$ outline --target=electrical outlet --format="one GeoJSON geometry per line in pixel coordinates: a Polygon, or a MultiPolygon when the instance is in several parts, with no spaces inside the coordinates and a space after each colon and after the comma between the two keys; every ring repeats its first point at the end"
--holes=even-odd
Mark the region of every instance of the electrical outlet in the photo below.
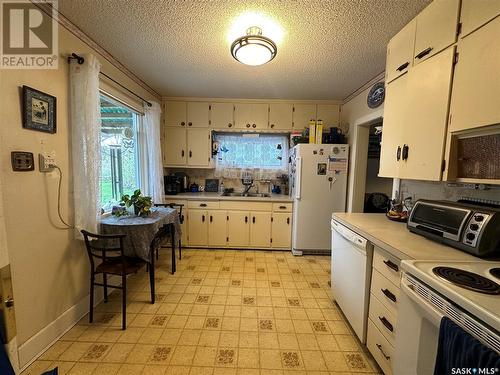
{"type": "Polygon", "coordinates": [[[52,153],[39,154],[39,168],[40,172],[52,172],[54,169],[53,165],[56,165],[55,153],[53,150],[52,153]]]}

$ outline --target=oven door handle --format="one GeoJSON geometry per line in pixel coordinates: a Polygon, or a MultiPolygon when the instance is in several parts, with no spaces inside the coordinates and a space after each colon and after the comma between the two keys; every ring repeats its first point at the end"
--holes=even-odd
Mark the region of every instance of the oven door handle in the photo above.
{"type": "Polygon", "coordinates": [[[413,285],[409,285],[402,279],[401,287],[401,291],[421,310],[439,327],[441,319],[444,317],[444,314],[432,306],[429,301],[417,294],[414,290],[413,285]]]}

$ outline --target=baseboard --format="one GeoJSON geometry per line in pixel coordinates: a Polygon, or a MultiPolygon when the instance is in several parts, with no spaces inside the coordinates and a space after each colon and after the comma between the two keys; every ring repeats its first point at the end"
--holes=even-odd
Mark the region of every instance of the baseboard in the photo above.
{"type": "MultiPolygon", "coordinates": [[[[88,313],[89,295],[82,299],[63,313],[56,319],[24,343],[18,348],[19,368],[23,371],[78,322],[84,316],[88,313]]],[[[101,288],[96,288],[94,295],[94,306],[103,301],[103,294],[101,288]]],[[[116,282],[121,283],[121,278],[110,277],[109,280],[110,283],[116,282]]]]}

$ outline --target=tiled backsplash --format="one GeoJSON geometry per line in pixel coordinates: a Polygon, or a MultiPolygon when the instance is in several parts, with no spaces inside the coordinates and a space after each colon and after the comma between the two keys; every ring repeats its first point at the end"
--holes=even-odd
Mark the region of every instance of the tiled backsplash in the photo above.
{"type": "Polygon", "coordinates": [[[492,201],[500,201],[500,186],[491,186],[492,188],[485,190],[477,190],[468,188],[452,186],[444,182],[433,182],[409,180],[401,180],[401,191],[404,198],[411,196],[413,200],[420,199],[447,200],[455,201],[463,197],[492,201]]]}
{"type": "MultiPolygon", "coordinates": [[[[174,168],[164,168],[165,175],[178,172],[183,172],[187,174],[189,179],[189,184],[195,183],[201,186],[205,186],[205,180],[208,179],[218,178],[220,183],[222,180],[225,188],[234,188],[235,191],[243,191],[244,187],[240,179],[235,179],[214,177],[214,169],[208,169],[174,168]]],[[[279,185],[281,188],[281,193],[288,194],[288,182],[283,183],[281,180],[271,180],[269,181],[254,181],[254,187],[249,191],[255,192],[266,193],[270,192],[272,185],[279,185]]]]}

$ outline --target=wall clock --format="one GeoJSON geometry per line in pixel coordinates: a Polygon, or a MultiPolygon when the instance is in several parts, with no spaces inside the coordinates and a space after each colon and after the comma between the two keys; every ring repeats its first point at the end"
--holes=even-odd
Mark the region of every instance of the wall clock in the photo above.
{"type": "Polygon", "coordinates": [[[367,99],[367,104],[369,108],[376,108],[380,106],[384,101],[385,97],[385,87],[384,82],[379,82],[374,85],[373,85],[368,94],[367,99]]]}

